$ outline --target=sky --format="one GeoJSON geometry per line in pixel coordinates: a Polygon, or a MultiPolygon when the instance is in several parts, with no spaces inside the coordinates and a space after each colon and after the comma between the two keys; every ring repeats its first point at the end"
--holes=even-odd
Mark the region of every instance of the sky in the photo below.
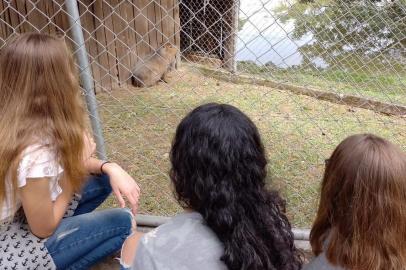
{"type": "MultiPolygon", "coordinates": [[[[279,21],[277,16],[273,11],[274,8],[288,0],[241,0],[240,13],[240,18],[249,18],[238,35],[237,48],[237,54],[236,56],[238,61],[245,60],[250,60],[260,64],[264,64],[271,62],[279,67],[284,68],[295,65],[299,65],[303,59],[302,55],[298,51],[299,47],[312,39],[311,35],[306,36],[300,40],[294,40],[291,36],[294,26],[293,22],[288,22],[284,25],[279,21]]],[[[323,63],[315,63],[321,65],[323,63]]]]}

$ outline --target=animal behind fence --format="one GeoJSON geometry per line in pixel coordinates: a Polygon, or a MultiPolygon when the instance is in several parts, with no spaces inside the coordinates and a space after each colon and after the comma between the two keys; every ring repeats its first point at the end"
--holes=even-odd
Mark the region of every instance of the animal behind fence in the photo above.
{"type": "Polygon", "coordinates": [[[176,59],[176,55],[178,51],[176,47],[168,43],[167,43],[152,54],[149,55],[137,63],[132,73],[131,79],[132,85],[139,87],[149,87],[154,85],[160,81],[167,82],[168,78],[168,73],[174,68],[176,59]]]}

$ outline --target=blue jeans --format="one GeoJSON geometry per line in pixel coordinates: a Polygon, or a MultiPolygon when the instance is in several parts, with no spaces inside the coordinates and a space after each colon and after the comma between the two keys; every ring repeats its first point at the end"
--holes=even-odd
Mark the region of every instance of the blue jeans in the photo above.
{"type": "Polygon", "coordinates": [[[91,212],[95,209],[108,197],[111,192],[111,188],[108,176],[102,175],[90,177],[82,192],[82,197],[76,210],[73,217],[64,218],[52,236],[46,241],[45,245],[53,259],[57,269],[87,269],[105,257],[119,251],[124,241],[131,232],[132,222],[132,215],[127,209],[111,209],[91,212]]]}

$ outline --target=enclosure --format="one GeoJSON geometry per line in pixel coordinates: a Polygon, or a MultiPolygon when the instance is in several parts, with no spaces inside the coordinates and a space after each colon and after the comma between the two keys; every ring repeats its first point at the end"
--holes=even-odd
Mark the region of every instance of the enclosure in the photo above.
{"type": "MultiPolygon", "coordinates": [[[[406,0],[316,0],[312,1],[290,0],[95,0],[11,1],[0,0],[0,48],[20,32],[36,31],[63,36],[70,44],[77,56],[83,79],[93,78],[90,84],[83,83],[85,96],[97,106],[89,107],[89,113],[95,131],[99,146],[99,154],[103,155],[103,140],[108,158],[122,164],[138,182],[142,189],[140,213],[161,216],[170,216],[182,210],[173,198],[168,175],[170,145],[176,126],[185,114],[197,105],[208,102],[220,102],[235,105],[249,115],[260,129],[269,159],[269,187],[280,190],[287,202],[288,215],[295,227],[309,228],[314,217],[325,160],[340,141],[350,134],[369,132],[381,135],[406,150],[406,0]],[[177,69],[172,72],[170,80],[149,88],[135,88],[129,82],[132,69],[137,62],[144,60],[166,42],[178,46],[177,69]],[[79,11],[77,19],[71,9],[76,3],[79,11]],[[85,48],[88,59],[78,59],[85,48]],[[76,36],[83,33],[84,46],[76,36]],[[80,33],[75,32],[80,23],[80,33]]],[[[104,207],[114,206],[115,202],[111,199],[104,207]]]]}

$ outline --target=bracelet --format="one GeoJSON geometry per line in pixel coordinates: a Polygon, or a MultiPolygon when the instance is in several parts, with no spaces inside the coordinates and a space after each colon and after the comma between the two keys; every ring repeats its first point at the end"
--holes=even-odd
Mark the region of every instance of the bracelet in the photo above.
{"type": "Polygon", "coordinates": [[[108,163],[112,163],[109,161],[105,161],[101,164],[100,169],[101,173],[105,174],[105,172],[103,170],[103,166],[108,163]]]}

